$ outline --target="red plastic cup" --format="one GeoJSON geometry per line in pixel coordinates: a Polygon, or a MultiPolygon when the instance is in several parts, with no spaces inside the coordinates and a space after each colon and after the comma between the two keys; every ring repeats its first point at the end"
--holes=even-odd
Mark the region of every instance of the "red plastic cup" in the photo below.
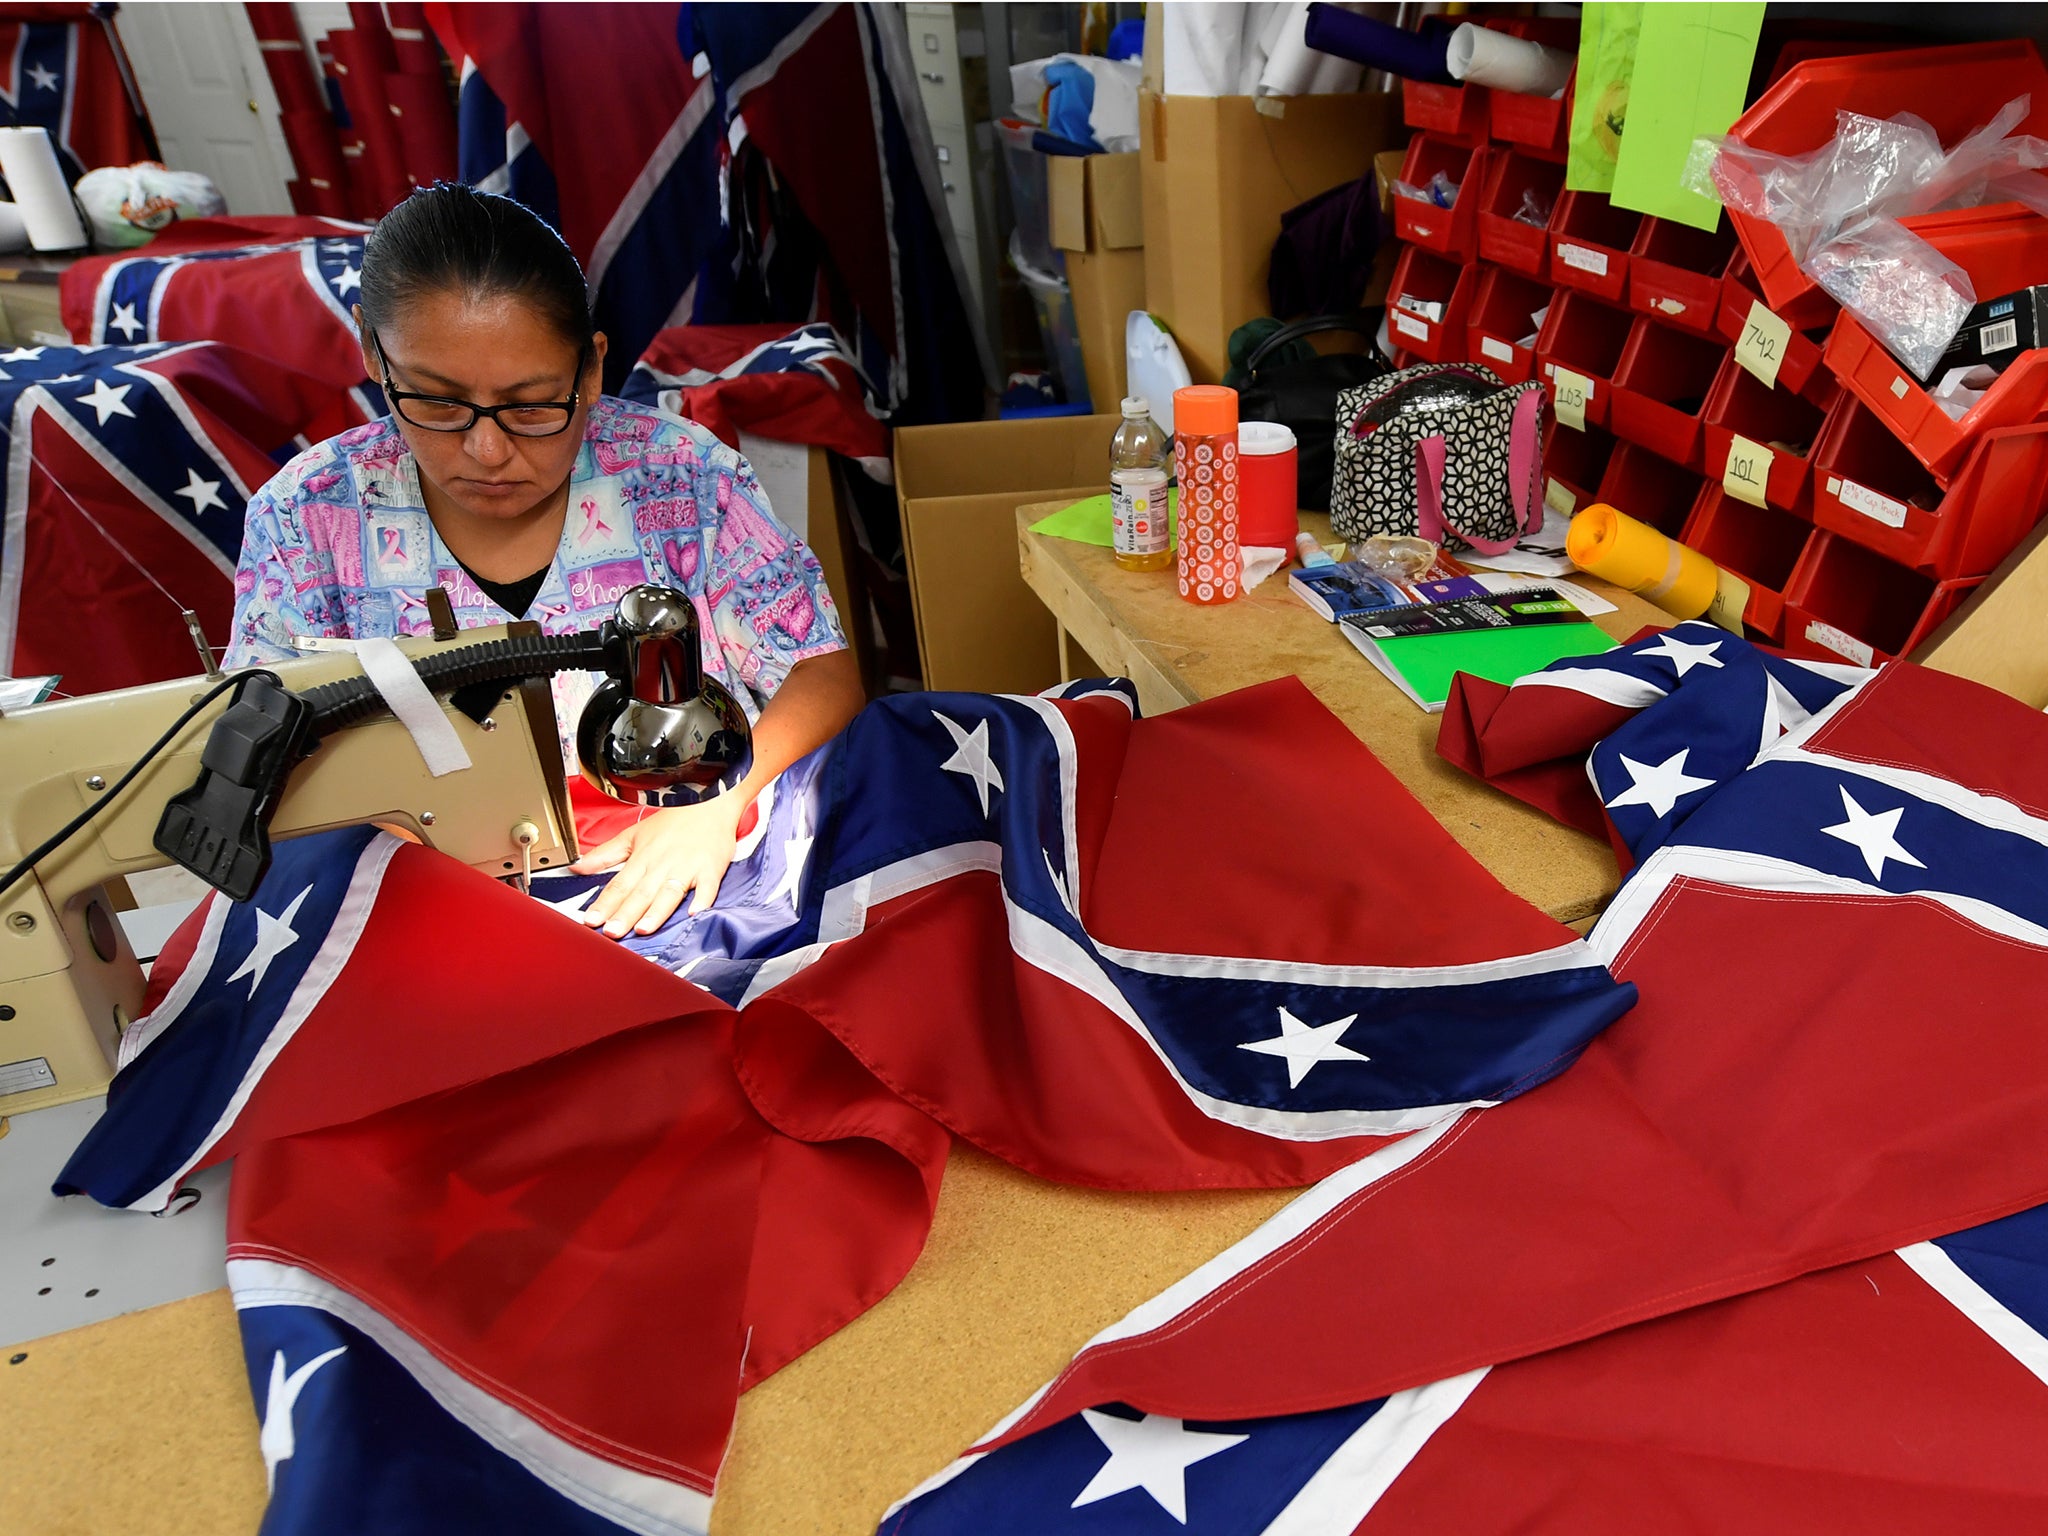
{"type": "Polygon", "coordinates": [[[1268,547],[1292,550],[1298,528],[1298,450],[1295,435],[1286,425],[1248,420],[1239,425],[1239,544],[1243,547],[1268,547]]]}

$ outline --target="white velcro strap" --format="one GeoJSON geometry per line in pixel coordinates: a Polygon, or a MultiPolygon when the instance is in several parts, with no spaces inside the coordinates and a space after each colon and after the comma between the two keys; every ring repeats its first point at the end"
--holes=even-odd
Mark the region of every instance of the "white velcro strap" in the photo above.
{"type": "Polygon", "coordinates": [[[355,646],[357,659],[393,714],[409,731],[431,775],[437,777],[472,766],[471,761],[449,718],[405,654],[388,638],[360,639],[355,646]]]}

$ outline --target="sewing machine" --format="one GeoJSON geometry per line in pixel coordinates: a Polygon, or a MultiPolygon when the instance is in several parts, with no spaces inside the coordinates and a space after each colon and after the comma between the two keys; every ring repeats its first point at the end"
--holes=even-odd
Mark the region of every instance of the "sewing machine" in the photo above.
{"type": "Polygon", "coordinates": [[[246,899],[268,863],[268,841],[369,821],[401,827],[436,849],[496,877],[560,867],[578,854],[548,677],[559,670],[606,673],[579,722],[578,753],[586,777],[614,798],[651,804],[688,803],[734,781],[748,761],[749,726],[739,703],[701,673],[695,610],[681,592],[644,586],[626,594],[601,632],[546,638],[530,623],[410,638],[396,642],[421,679],[420,701],[438,707],[469,765],[434,776],[415,728],[400,722],[350,651],[323,651],[227,677],[216,674],[32,706],[0,717],[0,873],[35,861],[0,897],[0,1116],[104,1092],[122,1031],[140,1014],[145,978],[106,889],[115,878],[177,862],[239,900],[246,899]],[[167,736],[154,756],[137,765],[147,745],[167,736]]]}

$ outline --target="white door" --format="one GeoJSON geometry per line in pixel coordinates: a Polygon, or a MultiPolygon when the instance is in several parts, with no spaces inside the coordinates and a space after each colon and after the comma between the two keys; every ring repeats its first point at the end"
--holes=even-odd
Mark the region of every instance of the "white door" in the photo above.
{"type": "Polygon", "coordinates": [[[120,5],[115,20],[168,167],[205,173],[217,184],[232,214],[289,214],[292,210],[287,183],[295,174],[278,127],[278,105],[242,4],[145,2],[120,5]]]}

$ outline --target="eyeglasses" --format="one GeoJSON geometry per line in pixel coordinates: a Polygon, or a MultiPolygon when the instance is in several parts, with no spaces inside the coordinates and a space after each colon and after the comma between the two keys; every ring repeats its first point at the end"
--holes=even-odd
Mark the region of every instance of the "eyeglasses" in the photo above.
{"type": "MultiPolygon", "coordinates": [[[[553,402],[519,402],[485,407],[467,400],[400,390],[392,382],[388,359],[374,330],[370,331],[371,339],[384,370],[382,387],[395,412],[406,422],[425,431],[440,433],[463,433],[473,428],[479,418],[488,417],[506,434],[531,438],[551,437],[567,429],[580,402],[580,389],[574,390],[566,400],[553,402]]],[[[579,353],[578,370],[579,376],[588,352],[579,353]]]]}

